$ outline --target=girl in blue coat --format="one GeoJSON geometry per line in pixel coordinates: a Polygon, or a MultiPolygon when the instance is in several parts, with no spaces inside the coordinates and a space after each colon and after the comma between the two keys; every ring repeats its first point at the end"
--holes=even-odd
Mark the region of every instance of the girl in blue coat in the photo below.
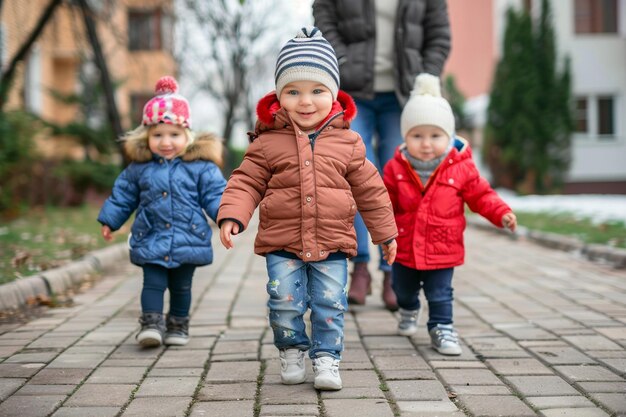
{"type": "Polygon", "coordinates": [[[129,241],[131,262],[142,267],[144,277],[141,298],[142,314],[140,319],[141,329],[136,338],[142,346],[185,345],[189,338],[189,314],[191,299],[192,278],[196,267],[212,263],[211,229],[207,221],[207,216],[215,221],[221,198],[226,182],[219,168],[222,162],[222,143],[212,135],[195,136],[190,129],[189,104],[185,98],[176,94],[178,87],[174,77],[161,77],[156,86],[156,95],[144,105],[142,125],[123,136],[124,151],[131,162],[116,180],[111,195],[105,202],[98,217],[104,239],[110,242],[112,231],[118,230],[136,210],[129,241]],[[163,315],[164,293],[167,288],[170,293],[170,308],[166,320],[163,315]]]}

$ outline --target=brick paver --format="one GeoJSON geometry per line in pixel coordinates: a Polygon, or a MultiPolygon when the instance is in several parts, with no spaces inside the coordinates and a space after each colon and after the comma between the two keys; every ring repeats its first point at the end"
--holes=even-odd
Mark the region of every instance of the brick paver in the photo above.
{"type": "Polygon", "coordinates": [[[199,269],[194,280],[190,344],[183,347],[141,349],[135,342],[142,271],[123,260],[92,288],[75,296],[72,306],[50,309],[26,323],[0,323],[0,416],[47,417],[201,416],[246,417],[295,416],[310,417],[477,416],[626,416],[626,271],[592,263],[575,254],[547,249],[532,243],[470,227],[466,234],[466,265],[457,269],[455,277],[455,320],[465,352],[459,357],[444,357],[431,349],[425,326],[427,311],[422,314],[419,333],[410,338],[395,335],[396,317],[384,309],[380,297],[380,279],[376,279],[367,305],[355,307],[346,315],[346,348],[341,366],[344,389],[338,392],[317,392],[312,386],[311,368],[305,384],[287,387],[280,384],[278,356],[266,320],[265,261],[252,253],[253,230],[235,239],[236,248],[226,252],[215,239],[215,265],[199,269]]]}

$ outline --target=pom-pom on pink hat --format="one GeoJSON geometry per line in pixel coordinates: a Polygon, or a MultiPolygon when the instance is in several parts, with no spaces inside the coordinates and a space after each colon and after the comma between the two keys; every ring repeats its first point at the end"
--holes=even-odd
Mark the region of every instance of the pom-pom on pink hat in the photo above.
{"type": "Polygon", "coordinates": [[[178,84],[174,77],[168,76],[163,76],[157,82],[155,88],[156,96],[149,100],[144,106],[142,123],[145,127],[161,123],[177,125],[187,128],[191,128],[191,124],[190,109],[188,101],[181,95],[177,94],[178,88],[178,84]]]}

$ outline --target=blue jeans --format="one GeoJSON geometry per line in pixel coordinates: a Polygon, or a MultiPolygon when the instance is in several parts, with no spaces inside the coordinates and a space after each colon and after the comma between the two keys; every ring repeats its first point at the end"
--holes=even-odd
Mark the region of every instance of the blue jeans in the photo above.
{"type": "MultiPolygon", "coordinates": [[[[385,164],[392,158],[396,149],[403,141],[400,129],[400,118],[402,110],[394,92],[376,93],[373,100],[366,100],[354,99],[358,110],[356,118],[351,123],[351,129],[359,133],[362,138],[366,148],[366,156],[377,168],[381,174],[385,164]],[[376,145],[372,142],[375,135],[377,139],[376,145]]],[[[369,262],[370,258],[369,249],[369,235],[361,215],[357,213],[354,224],[357,237],[357,255],[350,260],[354,262],[369,262]]],[[[379,246],[379,270],[390,271],[392,267],[384,261],[381,248],[379,246]]]]}
{"type": "Polygon", "coordinates": [[[400,308],[408,310],[416,310],[420,308],[419,292],[423,289],[429,308],[429,319],[427,323],[428,331],[438,324],[453,324],[453,289],[451,284],[453,276],[454,268],[449,268],[434,270],[416,270],[394,262],[392,277],[392,287],[396,295],[398,304],[400,308]]]}
{"type": "Polygon", "coordinates": [[[142,312],[146,313],[150,312],[163,313],[164,301],[164,291],[169,288],[170,296],[170,307],[169,314],[178,317],[188,317],[191,304],[191,298],[192,278],[196,268],[195,265],[184,264],[177,268],[169,269],[160,265],[152,264],[146,264],[142,266],[144,275],[143,286],[141,294],[141,300],[142,312]]]}
{"type": "Polygon", "coordinates": [[[344,313],[347,308],[346,286],[347,282],[347,260],[343,259],[314,262],[305,262],[299,259],[292,259],[269,253],[266,257],[266,262],[269,279],[266,289],[268,294],[269,322],[274,334],[274,343],[277,348],[298,348],[302,350],[309,350],[309,357],[314,358],[320,354],[340,359],[343,346],[344,313]],[[303,318],[309,307],[311,311],[311,339],[307,335],[303,318]]]}

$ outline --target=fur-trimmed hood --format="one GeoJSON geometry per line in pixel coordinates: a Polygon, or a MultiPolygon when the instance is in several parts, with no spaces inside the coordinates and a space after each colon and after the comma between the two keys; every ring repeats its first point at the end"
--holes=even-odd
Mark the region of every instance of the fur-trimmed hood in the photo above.
{"type": "MultiPolygon", "coordinates": [[[[256,110],[258,119],[256,125],[255,132],[257,135],[263,131],[291,126],[294,124],[286,111],[282,109],[275,91],[272,91],[260,99],[257,105],[256,110]]],[[[331,111],[326,119],[319,124],[318,128],[322,126],[330,119],[339,113],[343,113],[343,117],[337,117],[332,123],[342,123],[337,127],[349,128],[349,125],[356,115],[357,111],[357,107],[350,95],[341,90],[338,93],[337,99],[333,104],[331,111]]]]}
{"type": "MultiPolygon", "coordinates": [[[[221,168],[223,165],[223,140],[214,134],[202,132],[204,133],[196,133],[194,142],[188,147],[180,158],[184,161],[188,162],[198,160],[205,160],[213,162],[221,168]]],[[[154,156],[148,147],[148,143],[146,138],[124,140],[123,145],[124,151],[129,161],[143,163],[152,160],[154,156]]]]}

